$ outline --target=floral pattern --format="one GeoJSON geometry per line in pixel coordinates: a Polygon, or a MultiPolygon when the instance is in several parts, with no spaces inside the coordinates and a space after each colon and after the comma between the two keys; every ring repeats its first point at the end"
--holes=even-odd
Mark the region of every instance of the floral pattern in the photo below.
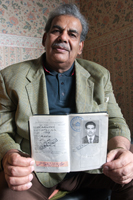
{"type": "Polygon", "coordinates": [[[77,0],[72,0],[74,1],[66,0],[64,1],[54,0],[11,0],[13,1],[6,0],[0,0],[0,20],[1,24],[0,29],[0,33],[6,33],[11,34],[28,36],[35,37],[42,37],[42,35],[44,31],[44,27],[49,13],[52,9],[65,2],[66,3],[72,2],[77,4],[80,2],[77,0]]]}
{"type": "Polygon", "coordinates": [[[112,0],[95,0],[91,1],[83,0],[84,1],[80,1],[80,6],[81,10],[84,14],[86,18],[89,22],[90,26],[90,30],[89,32],[88,39],[91,39],[102,35],[111,31],[117,30],[117,29],[127,25],[130,23],[133,23],[133,1],[131,0],[124,0],[126,1],[120,0],[116,0],[118,1],[112,0]]]}
{"type": "Polygon", "coordinates": [[[49,12],[59,5],[59,4],[66,3],[74,3],[78,5],[79,7],[79,0],[20,0],[11,0],[13,1],[7,0],[0,0],[0,69],[2,69],[7,66],[14,63],[20,62],[26,60],[33,59],[39,57],[44,51],[44,49],[41,43],[42,43],[42,38],[44,31],[44,27],[48,17],[49,12]]]}

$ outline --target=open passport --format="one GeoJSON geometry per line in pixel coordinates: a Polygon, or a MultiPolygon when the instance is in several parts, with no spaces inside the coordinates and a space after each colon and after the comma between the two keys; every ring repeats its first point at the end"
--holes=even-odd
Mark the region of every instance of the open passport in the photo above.
{"type": "Polygon", "coordinates": [[[105,112],[100,112],[96,113],[75,114],[63,115],[35,115],[30,117],[29,122],[30,135],[31,151],[31,156],[35,161],[35,172],[46,172],[61,173],[73,171],[84,171],[101,168],[106,161],[107,151],[108,129],[108,114],[105,112]],[[93,141],[90,143],[88,134],[89,135],[93,135],[93,141]],[[86,128],[86,124],[91,124],[89,125],[86,128]]]}

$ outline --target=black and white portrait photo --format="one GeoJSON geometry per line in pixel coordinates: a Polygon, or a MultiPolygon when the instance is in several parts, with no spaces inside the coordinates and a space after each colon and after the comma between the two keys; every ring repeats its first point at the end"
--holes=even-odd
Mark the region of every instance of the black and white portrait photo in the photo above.
{"type": "Polygon", "coordinates": [[[86,135],[82,138],[82,143],[99,143],[99,136],[97,132],[98,132],[96,123],[93,121],[89,121],[85,123],[85,131],[86,135]]]}

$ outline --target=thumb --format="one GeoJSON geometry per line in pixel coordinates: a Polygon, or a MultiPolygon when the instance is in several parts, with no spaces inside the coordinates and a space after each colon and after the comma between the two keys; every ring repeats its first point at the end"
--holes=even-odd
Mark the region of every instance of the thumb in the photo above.
{"type": "Polygon", "coordinates": [[[118,154],[118,149],[113,149],[115,150],[111,150],[107,155],[107,162],[110,162],[114,160],[114,158],[115,160],[118,154]]]}
{"type": "Polygon", "coordinates": [[[8,159],[8,163],[14,166],[19,166],[26,167],[30,166],[34,164],[34,160],[32,158],[28,157],[29,158],[25,157],[24,157],[17,153],[13,153],[9,155],[8,159]]]}

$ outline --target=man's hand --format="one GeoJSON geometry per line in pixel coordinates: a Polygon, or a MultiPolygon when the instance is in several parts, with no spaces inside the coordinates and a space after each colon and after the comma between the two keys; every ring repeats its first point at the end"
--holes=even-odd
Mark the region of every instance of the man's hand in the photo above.
{"type": "Polygon", "coordinates": [[[13,190],[21,191],[29,189],[32,185],[31,181],[33,178],[32,171],[33,173],[34,167],[34,160],[31,158],[25,157],[20,155],[18,151],[16,150],[9,150],[5,155],[3,159],[3,165],[5,176],[5,178],[8,184],[9,188],[10,188],[13,190]]]}
{"type": "Polygon", "coordinates": [[[126,184],[130,182],[133,178],[133,154],[128,150],[120,148],[118,148],[110,151],[107,156],[107,164],[106,162],[103,166],[103,172],[106,176],[110,177],[113,181],[119,184],[126,184]]]}

